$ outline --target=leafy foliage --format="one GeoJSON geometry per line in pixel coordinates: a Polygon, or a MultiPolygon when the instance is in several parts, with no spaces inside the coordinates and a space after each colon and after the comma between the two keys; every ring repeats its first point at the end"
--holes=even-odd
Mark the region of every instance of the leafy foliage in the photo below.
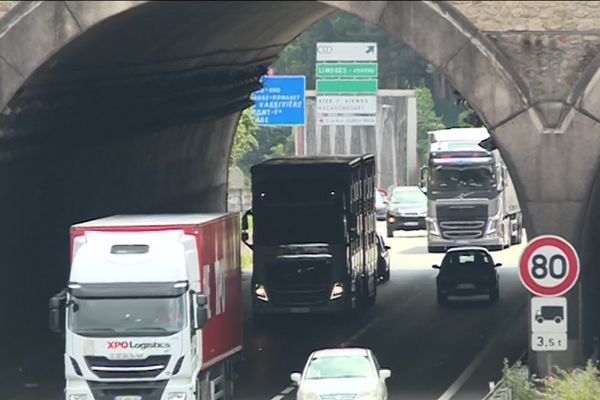
{"type": "Polygon", "coordinates": [[[540,399],[547,400],[593,400],[600,399],[600,373],[590,360],[584,369],[575,369],[571,371],[560,371],[554,376],[547,378],[544,383],[544,390],[540,399]]]}
{"type": "Polygon", "coordinates": [[[436,114],[433,100],[430,89],[426,87],[422,87],[417,89],[416,88],[417,106],[417,146],[418,156],[421,165],[425,164],[428,151],[428,132],[433,130],[444,129],[444,125],[440,116],[436,114]]]}
{"type": "Polygon", "coordinates": [[[246,152],[237,164],[245,174],[249,174],[251,166],[273,157],[284,155],[290,155],[294,153],[294,140],[291,127],[271,127],[259,126],[256,135],[258,145],[246,152]]]}
{"type": "Polygon", "coordinates": [[[514,366],[509,366],[507,359],[504,359],[503,371],[504,381],[504,386],[511,391],[513,400],[534,400],[535,390],[534,384],[533,384],[528,375],[526,368],[522,366],[521,362],[517,362],[514,366]]]}
{"type": "Polygon", "coordinates": [[[259,143],[256,135],[258,128],[255,116],[253,114],[250,108],[246,108],[241,114],[234,138],[234,141],[232,147],[230,159],[230,165],[238,165],[243,156],[249,151],[258,147],[259,143]]]}

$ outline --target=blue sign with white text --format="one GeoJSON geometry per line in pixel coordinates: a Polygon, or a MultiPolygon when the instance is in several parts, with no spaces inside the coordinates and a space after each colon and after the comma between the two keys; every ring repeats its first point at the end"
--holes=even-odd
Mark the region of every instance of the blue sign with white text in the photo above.
{"type": "Polygon", "coordinates": [[[265,126],[286,126],[304,125],[305,121],[305,76],[264,76],[261,81],[265,87],[254,94],[254,114],[257,119],[258,125],[265,126]]]}

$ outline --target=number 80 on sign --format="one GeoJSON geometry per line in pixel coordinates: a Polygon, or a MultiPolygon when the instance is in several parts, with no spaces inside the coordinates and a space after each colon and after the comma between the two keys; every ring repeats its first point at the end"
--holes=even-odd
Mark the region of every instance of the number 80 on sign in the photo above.
{"type": "Polygon", "coordinates": [[[578,278],[580,268],[579,259],[576,251],[570,243],[563,239],[557,236],[541,236],[530,242],[521,257],[519,268],[519,274],[522,282],[527,289],[536,295],[546,297],[553,297],[562,295],[571,289],[575,284],[578,278]]]}

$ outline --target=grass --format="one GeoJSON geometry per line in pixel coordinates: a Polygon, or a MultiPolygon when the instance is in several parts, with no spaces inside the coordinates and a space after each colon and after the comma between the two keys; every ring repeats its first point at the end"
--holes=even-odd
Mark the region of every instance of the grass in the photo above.
{"type": "Polygon", "coordinates": [[[504,381],[503,386],[511,390],[512,400],[593,400],[600,399],[600,372],[596,366],[590,361],[582,368],[576,368],[569,370],[564,370],[556,369],[557,372],[543,379],[535,381],[529,377],[526,368],[519,362],[513,366],[509,366],[507,360],[505,360],[503,369],[504,381]]]}

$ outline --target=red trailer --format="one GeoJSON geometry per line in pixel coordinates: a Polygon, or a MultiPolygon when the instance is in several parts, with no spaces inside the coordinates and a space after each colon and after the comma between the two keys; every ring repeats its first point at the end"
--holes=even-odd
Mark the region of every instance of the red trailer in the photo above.
{"type": "Polygon", "coordinates": [[[239,214],[178,214],[174,215],[142,215],[114,216],[74,225],[71,230],[72,262],[68,288],[51,300],[51,324],[55,330],[65,330],[66,399],[76,395],[87,395],[88,400],[121,399],[165,400],[233,398],[233,368],[242,348],[242,311],[239,214]]]}

